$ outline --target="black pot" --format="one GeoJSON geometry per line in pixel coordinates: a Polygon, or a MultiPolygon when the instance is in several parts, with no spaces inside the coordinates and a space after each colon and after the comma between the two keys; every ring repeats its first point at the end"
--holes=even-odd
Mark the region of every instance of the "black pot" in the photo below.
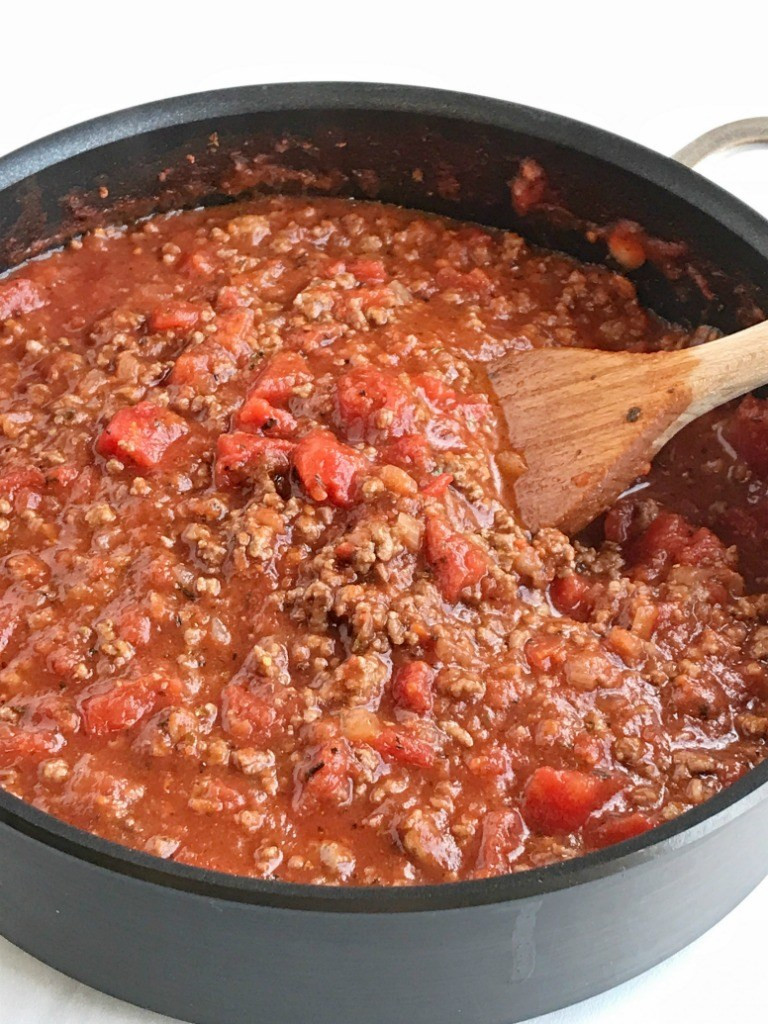
{"type": "MultiPolygon", "coordinates": [[[[507,1024],[575,1002],[628,979],[677,951],[721,918],[767,873],[768,761],[707,803],[638,838],[573,861],[502,878],[429,887],[336,889],[230,877],[155,859],[70,828],[0,791],[0,931],[19,946],[74,978],[139,1005],[202,1024],[390,1023],[397,1018],[416,1024],[507,1024]]],[[[0,253],[6,266],[86,227],[174,205],[224,201],[253,181],[253,169],[271,186],[378,198],[523,231],[531,238],[593,260],[606,256],[599,237],[584,238],[590,227],[624,217],[640,222],[653,237],[687,243],[686,257],[675,266],[645,266],[636,277],[643,299],[665,315],[733,329],[768,309],[768,223],[741,203],[676,162],[596,129],[551,114],[483,98],[399,86],[302,84],[243,88],[170,100],[111,115],[55,135],[0,160],[0,253]],[[557,201],[522,218],[513,211],[508,184],[525,156],[535,158],[545,170],[557,201]],[[271,154],[253,165],[255,153],[271,154]]]]}

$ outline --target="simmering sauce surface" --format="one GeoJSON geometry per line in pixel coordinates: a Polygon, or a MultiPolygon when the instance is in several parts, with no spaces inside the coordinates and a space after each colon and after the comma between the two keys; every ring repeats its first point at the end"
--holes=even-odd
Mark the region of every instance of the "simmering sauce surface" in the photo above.
{"type": "Polygon", "coordinates": [[[638,834],[708,799],[765,757],[768,731],[768,607],[764,539],[768,518],[768,414],[753,396],[695,424],[664,451],[648,479],[579,540],[548,528],[532,537],[516,520],[512,495],[519,461],[508,451],[482,368],[490,359],[534,345],[665,350],[701,340],[643,310],[626,277],[527,245],[520,237],[377,204],[278,197],[152,219],[123,229],[95,232],[0,282],[0,786],[80,828],[167,859],[247,875],[326,884],[410,884],[495,875],[567,859],[638,834]]]}

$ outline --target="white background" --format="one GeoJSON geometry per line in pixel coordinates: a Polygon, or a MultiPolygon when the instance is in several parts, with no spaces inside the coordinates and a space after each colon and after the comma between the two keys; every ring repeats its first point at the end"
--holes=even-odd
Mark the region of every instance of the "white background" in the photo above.
{"type": "MultiPolygon", "coordinates": [[[[217,4],[55,2],[17,3],[0,14],[1,59],[0,154],[66,125],[112,110],[171,95],[238,84],[296,80],[368,80],[440,86],[513,100],[580,118],[669,154],[716,123],[768,113],[767,13],[762,0],[715,5],[689,2],[522,3],[517,0],[458,2],[306,3],[301,0],[264,7],[255,0],[217,4]]],[[[704,1024],[734,1020],[742,1024],[766,1020],[766,922],[768,918],[768,882],[764,884],[721,924],[666,964],[612,992],[542,1019],[540,1024],[677,1024],[682,1019],[704,1024]]],[[[95,993],[41,965],[0,938],[0,1024],[149,1024],[162,1018],[95,993]]],[[[768,216],[768,152],[753,151],[710,162],[705,171],[768,216]]],[[[616,907],[632,931],[632,907],[616,907]]]]}

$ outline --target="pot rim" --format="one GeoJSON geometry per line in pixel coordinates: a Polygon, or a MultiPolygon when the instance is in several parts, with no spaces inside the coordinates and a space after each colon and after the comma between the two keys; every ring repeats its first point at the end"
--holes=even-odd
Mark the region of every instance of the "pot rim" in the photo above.
{"type": "MultiPolygon", "coordinates": [[[[676,161],[609,132],[560,115],[501,100],[433,88],[358,82],[299,82],[236,87],[164,99],[104,115],[44,137],[0,158],[0,193],[21,180],[69,158],[130,137],[212,118],[276,112],[327,111],[387,111],[445,118],[512,130],[588,155],[645,179],[722,223],[768,263],[768,221],[733,196],[676,161]]],[[[125,876],[189,893],[233,902],[307,911],[371,913],[415,912],[464,908],[535,898],[627,870],[696,841],[753,807],[768,795],[768,759],[705,803],[635,838],[571,860],[494,878],[431,885],[351,887],[301,884],[230,875],[161,859],[75,828],[0,789],[0,822],[63,854],[125,876]]]]}

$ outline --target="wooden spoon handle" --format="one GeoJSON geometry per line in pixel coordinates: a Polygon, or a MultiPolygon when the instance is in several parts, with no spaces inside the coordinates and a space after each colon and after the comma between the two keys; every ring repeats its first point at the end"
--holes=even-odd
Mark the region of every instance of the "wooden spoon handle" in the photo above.
{"type": "Polygon", "coordinates": [[[722,404],[768,382],[768,323],[761,323],[736,334],[699,346],[672,352],[634,353],[572,348],[542,348],[508,354],[488,368],[488,375],[506,419],[510,447],[524,458],[525,469],[515,481],[515,498],[522,519],[531,530],[556,524],[567,532],[576,532],[607,508],[632,481],[648,472],[651,460],[665,443],[692,420],[722,404]]]}
{"type": "Polygon", "coordinates": [[[691,389],[692,401],[686,412],[686,422],[716,407],[768,382],[768,322],[761,322],[737,333],[679,353],[688,365],[688,382],[691,389]]]}

